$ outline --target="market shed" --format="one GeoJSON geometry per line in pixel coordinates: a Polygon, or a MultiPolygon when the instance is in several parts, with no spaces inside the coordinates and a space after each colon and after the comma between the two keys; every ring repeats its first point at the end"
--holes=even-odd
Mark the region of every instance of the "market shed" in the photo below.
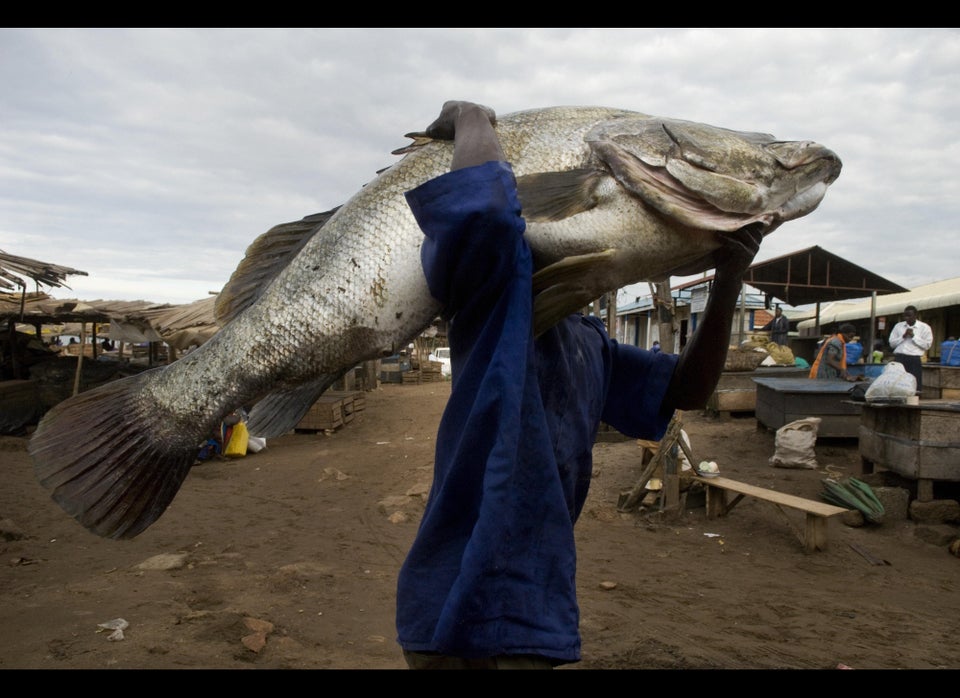
{"type": "Polygon", "coordinates": [[[17,433],[60,401],[101,384],[138,372],[161,361],[160,345],[167,344],[167,361],[175,360],[177,351],[203,344],[219,330],[214,317],[215,296],[185,305],[160,305],[144,301],[89,301],[53,299],[45,293],[0,293],[0,319],[9,329],[0,339],[0,433],[17,433]],[[121,341],[119,351],[104,352],[105,361],[97,360],[102,352],[98,338],[121,341]],[[60,346],[52,343],[60,335],[80,336],[80,343],[60,346]],[[130,345],[132,361],[124,360],[124,343],[130,345]]]}
{"type": "MultiPolygon", "coordinates": [[[[852,299],[870,298],[874,307],[877,296],[908,292],[908,289],[824,249],[817,245],[776,258],[753,264],[744,275],[743,282],[763,292],[768,299],[776,298],[789,305],[795,306],[815,304],[816,308],[810,337],[819,338],[821,333],[821,303],[852,299]]],[[[875,327],[875,312],[872,312],[870,327],[875,327]]],[[[874,338],[871,331],[867,346],[872,346],[874,338]]]]}
{"type": "Polygon", "coordinates": [[[905,292],[909,290],[818,246],[814,246],[776,258],[752,264],[742,278],[745,283],[789,305],[796,306],[842,300],[905,292]]]}

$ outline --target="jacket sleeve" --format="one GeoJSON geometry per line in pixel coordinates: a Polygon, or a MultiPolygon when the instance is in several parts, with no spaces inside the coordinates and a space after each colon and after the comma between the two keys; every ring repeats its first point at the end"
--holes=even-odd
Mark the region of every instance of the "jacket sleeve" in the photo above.
{"type": "Polygon", "coordinates": [[[450,317],[467,305],[482,305],[495,299],[514,273],[518,254],[522,254],[522,236],[525,230],[512,169],[508,163],[492,161],[482,165],[453,171],[429,181],[406,194],[407,201],[425,236],[421,251],[421,261],[431,295],[443,304],[445,314],[450,317]]]}

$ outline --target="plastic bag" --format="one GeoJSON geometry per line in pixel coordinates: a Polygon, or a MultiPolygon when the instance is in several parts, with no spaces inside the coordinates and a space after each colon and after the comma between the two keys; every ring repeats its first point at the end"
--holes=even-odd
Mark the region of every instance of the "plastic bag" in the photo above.
{"type": "Polygon", "coordinates": [[[866,391],[865,398],[867,402],[878,400],[887,400],[897,398],[906,398],[914,396],[917,390],[916,378],[905,370],[903,364],[894,361],[886,364],[881,374],[874,380],[866,391]]]}
{"type": "Polygon", "coordinates": [[[246,455],[248,446],[249,436],[248,430],[245,422],[239,420],[232,428],[229,440],[224,448],[223,455],[227,457],[242,457],[246,455]]]}
{"type": "Polygon", "coordinates": [[[777,430],[775,440],[775,454],[770,459],[770,464],[776,467],[799,469],[816,469],[818,465],[816,460],[815,447],[818,429],[822,419],[815,417],[810,417],[791,422],[782,426],[777,430]]]}

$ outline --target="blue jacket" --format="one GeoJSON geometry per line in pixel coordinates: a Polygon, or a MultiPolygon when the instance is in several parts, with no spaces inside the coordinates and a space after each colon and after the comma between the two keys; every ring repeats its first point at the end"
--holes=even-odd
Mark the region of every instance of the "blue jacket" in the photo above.
{"type": "Polygon", "coordinates": [[[575,590],[576,555],[573,526],[582,509],[591,477],[593,445],[601,419],[633,438],[660,439],[672,415],[660,413],[660,405],[676,364],[676,355],[651,352],[611,340],[598,318],[572,315],[534,341],[532,337],[531,252],[523,236],[525,229],[512,170],[507,163],[489,162],[481,166],[453,171],[408,192],[407,200],[425,235],[421,257],[431,294],[444,304],[450,323],[448,335],[453,369],[451,395],[438,430],[433,483],[419,530],[399,576],[397,598],[398,640],[403,649],[479,658],[504,654],[537,654],[562,663],[580,659],[579,613],[575,590]]]}

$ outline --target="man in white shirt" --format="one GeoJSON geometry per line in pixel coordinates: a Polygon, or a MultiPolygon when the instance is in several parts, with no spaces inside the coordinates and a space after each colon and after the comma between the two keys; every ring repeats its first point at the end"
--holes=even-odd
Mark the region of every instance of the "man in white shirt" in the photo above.
{"type": "Polygon", "coordinates": [[[916,378],[917,390],[919,394],[922,386],[922,357],[931,346],[933,342],[932,330],[929,325],[917,319],[917,307],[908,304],[903,311],[903,320],[894,326],[889,337],[889,344],[894,352],[894,360],[903,364],[904,368],[916,378]]]}

